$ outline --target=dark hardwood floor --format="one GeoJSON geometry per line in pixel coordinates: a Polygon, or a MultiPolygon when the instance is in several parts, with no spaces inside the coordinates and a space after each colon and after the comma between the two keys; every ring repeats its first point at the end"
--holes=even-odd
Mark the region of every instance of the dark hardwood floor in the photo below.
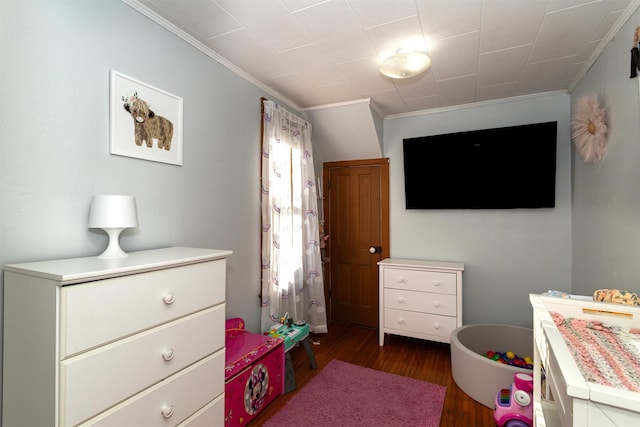
{"type": "MultiPolygon", "coordinates": [[[[317,370],[312,370],[303,347],[299,346],[290,350],[296,378],[297,390],[279,397],[263,410],[249,425],[260,426],[276,412],[314,377],[330,360],[335,359],[374,369],[418,379],[445,386],[447,389],[440,426],[467,427],[495,426],[492,410],[478,403],[461,391],[453,380],[451,373],[450,346],[446,344],[390,335],[387,335],[383,348],[378,345],[378,334],[376,330],[341,324],[330,324],[329,334],[312,334],[311,339],[320,344],[312,345],[318,366],[317,370]]],[[[295,425],[295,419],[290,425],[295,425]]]]}

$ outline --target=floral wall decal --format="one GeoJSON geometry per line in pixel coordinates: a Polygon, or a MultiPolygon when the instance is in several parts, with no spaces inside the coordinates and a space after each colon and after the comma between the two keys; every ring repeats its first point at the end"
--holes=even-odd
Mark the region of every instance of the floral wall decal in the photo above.
{"type": "Polygon", "coordinates": [[[577,149],[585,162],[594,163],[601,160],[604,156],[607,144],[607,114],[605,109],[600,106],[597,97],[592,94],[579,99],[575,105],[574,113],[572,121],[572,136],[577,149]]]}

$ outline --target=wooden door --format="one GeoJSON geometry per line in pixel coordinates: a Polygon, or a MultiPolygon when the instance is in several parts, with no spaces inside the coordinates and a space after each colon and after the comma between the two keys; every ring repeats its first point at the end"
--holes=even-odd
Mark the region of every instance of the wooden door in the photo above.
{"type": "Polygon", "coordinates": [[[325,234],[329,236],[326,245],[326,254],[329,259],[325,269],[326,287],[331,320],[368,327],[378,328],[379,311],[378,261],[389,257],[389,194],[388,159],[363,160],[325,163],[323,168],[324,190],[325,234]]]}

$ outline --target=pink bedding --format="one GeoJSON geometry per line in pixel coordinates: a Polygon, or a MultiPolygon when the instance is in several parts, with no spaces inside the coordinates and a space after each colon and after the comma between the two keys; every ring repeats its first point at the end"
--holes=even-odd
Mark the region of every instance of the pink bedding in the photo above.
{"type": "Polygon", "coordinates": [[[551,313],[557,327],[568,347],[586,381],[635,392],[640,392],[640,329],[627,329],[597,321],[590,321],[574,318],[565,318],[557,313],[551,313]]]}

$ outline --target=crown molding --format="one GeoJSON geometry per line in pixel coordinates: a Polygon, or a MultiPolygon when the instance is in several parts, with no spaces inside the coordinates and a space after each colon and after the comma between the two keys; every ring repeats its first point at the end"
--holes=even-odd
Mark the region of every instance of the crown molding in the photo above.
{"type": "Polygon", "coordinates": [[[120,0],[124,3],[185,41],[226,68],[255,86],[261,90],[300,111],[301,107],[299,105],[275,90],[266,86],[261,82],[239,68],[218,54],[213,50],[189,34],[144,5],[136,0],[120,0]]]}

